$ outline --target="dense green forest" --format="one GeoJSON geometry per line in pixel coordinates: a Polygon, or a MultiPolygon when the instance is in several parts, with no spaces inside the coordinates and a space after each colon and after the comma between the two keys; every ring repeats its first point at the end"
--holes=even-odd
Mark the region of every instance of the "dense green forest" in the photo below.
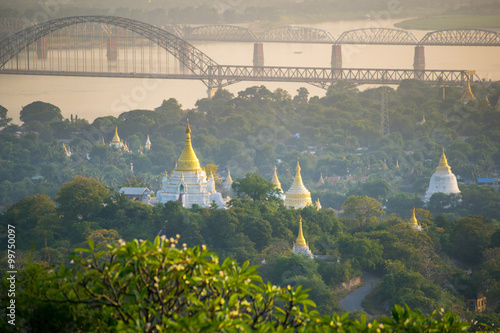
{"type": "MultiPolygon", "coordinates": [[[[463,89],[447,86],[444,100],[442,87],[425,85],[417,81],[405,81],[396,89],[383,87],[359,91],[356,86],[340,82],[332,86],[323,97],[311,96],[304,87],[293,96],[281,89],[271,92],[263,86],[248,88],[235,96],[224,90],[218,91],[212,99],[200,99],[193,110],[183,110],[175,99],[166,100],[156,110],[132,110],[115,117],[100,117],[90,123],[80,117],[63,118],[59,107],[43,102],[32,102],[20,111],[21,126],[11,124],[5,109],[1,107],[0,158],[1,235],[7,235],[7,224],[16,225],[16,259],[23,268],[36,263],[40,275],[52,265],[68,264],[72,251],[85,245],[90,237],[98,245],[141,239],[152,241],[159,234],[168,238],[180,235],[180,241],[190,247],[206,245],[220,257],[259,265],[257,270],[264,281],[280,286],[305,287],[322,314],[340,313],[339,300],[348,292],[343,285],[367,272],[379,275],[380,283],[370,297],[367,307],[379,314],[388,314],[395,304],[406,304],[427,314],[440,307],[458,313],[464,319],[500,326],[500,217],[500,194],[493,187],[475,184],[477,177],[493,177],[499,164],[500,132],[499,83],[477,83],[471,87],[477,99],[466,104],[460,102],[463,89]],[[220,180],[226,176],[229,169],[235,181],[227,210],[196,207],[185,209],[176,201],[152,206],[127,200],[116,192],[120,186],[146,186],[155,191],[159,189],[163,172],[172,170],[184,145],[186,118],[191,125],[193,146],[202,165],[215,164],[220,180]],[[301,210],[286,208],[281,200],[265,191],[263,195],[252,195],[238,184],[249,182],[266,189],[275,166],[285,192],[292,183],[296,162],[300,158],[304,183],[312,193],[313,200],[320,199],[323,209],[308,207],[301,210]],[[425,206],[421,198],[436,167],[443,147],[450,165],[460,182],[461,196],[435,194],[425,206]],[[304,233],[313,253],[327,256],[330,260],[310,260],[292,253],[291,246],[298,233],[299,214],[304,222],[304,233]],[[385,137],[379,128],[382,89],[388,95],[391,133],[385,137]],[[465,301],[479,294],[487,295],[487,311],[480,313],[468,312],[465,301]],[[108,146],[116,128],[129,148],[129,152],[108,146]],[[424,231],[416,232],[407,223],[413,206],[424,231]],[[152,143],[151,151],[143,148],[148,134],[152,143]]],[[[3,249],[2,263],[8,254],[3,249]]]]}
{"type": "MultiPolygon", "coordinates": [[[[289,285],[283,288],[262,281],[255,268],[246,262],[241,266],[229,258],[220,263],[216,254],[208,251],[205,246],[190,248],[179,244],[178,237],[168,239],[156,237],[154,242],[134,240],[128,243],[121,241],[102,250],[90,239],[87,248],[79,248],[67,268],[62,265],[54,270],[47,271],[39,265],[31,265],[22,271],[17,289],[19,296],[15,305],[7,304],[5,297],[1,299],[3,308],[11,309],[7,320],[0,322],[2,332],[34,331],[39,332],[262,332],[389,332],[399,331],[420,332],[461,332],[476,325],[459,319],[457,314],[437,309],[427,316],[408,307],[395,306],[390,317],[383,316],[369,322],[364,314],[358,319],[334,314],[320,315],[305,290],[300,286],[295,289],[289,285]],[[23,319],[14,326],[16,314],[23,319]]],[[[9,288],[7,282],[2,289],[9,288]]],[[[486,330],[492,326],[482,326],[486,330]]]]}

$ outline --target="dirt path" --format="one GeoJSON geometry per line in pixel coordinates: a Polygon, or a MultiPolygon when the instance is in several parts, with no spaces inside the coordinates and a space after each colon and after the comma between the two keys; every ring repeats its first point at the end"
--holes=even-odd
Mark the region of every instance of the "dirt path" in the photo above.
{"type": "Polygon", "coordinates": [[[374,274],[364,272],[363,276],[365,282],[363,286],[353,291],[340,301],[340,305],[344,310],[349,312],[357,310],[364,310],[361,305],[363,300],[375,287],[379,279],[374,274]]]}

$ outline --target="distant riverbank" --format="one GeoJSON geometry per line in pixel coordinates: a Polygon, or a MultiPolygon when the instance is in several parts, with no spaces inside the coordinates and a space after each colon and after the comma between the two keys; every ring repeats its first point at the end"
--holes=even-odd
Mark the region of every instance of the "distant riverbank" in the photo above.
{"type": "Polygon", "coordinates": [[[408,19],[395,24],[396,27],[404,29],[427,30],[454,29],[467,28],[500,30],[500,15],[479,15],[475,16],[465,15],[442,15],[438,16],[432,16],[408,19]]]}

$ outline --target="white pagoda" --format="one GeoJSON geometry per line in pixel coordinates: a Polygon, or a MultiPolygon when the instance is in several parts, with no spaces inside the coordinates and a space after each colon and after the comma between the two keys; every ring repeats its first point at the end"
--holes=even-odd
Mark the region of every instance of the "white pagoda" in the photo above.
{"type": "Polygon", "coordinates": [[[309,248],[309,247],[304,237],[302,227],[302,218],[300,215],[299,225],[299,229],[298,236],[296,240],[293,245],[293,252],[297,254],[300,254],[305,255],[313,259],[313,255],[309,248]]]}
{"type": "Polygon", "coordinates": [[[204,207],[208,207],[214,203],[220,208],[224,208],[225,204],[220,193],[215,191],[215,184],[213,176],[208,179],[205,171],[201,167],[198,159],[192,147],[191,140],[191,130],[188,121],[186,129],[186,140],[184,149],[178,160],[175,168],[170,175],[165,174],[162,181],[162,188],[157,192],[158,202],[163,203],[170,201],[178,201],[182,203],[183,207],[190,208],[195,204],[204,207]]]}
{"type": "Polygon", "coordinates": [[[431,196],[435,193],[456,194],[460,193],[457,182],[456,176],[452,173],[443,149],[439,164],[435,172],[431,177],[428,189],[425,196],[425,202],[429,202],[431,196]]]}
{"type": "Polygon", "coordinates": [[[313,205],[310,192],[304,185],[301,177],[299,161],[297,161],[296,174],[294,181],[292,185],[286,194],[285,200],[284,202],[285,206],[286,206],[298,209],[303,208],[309,205],[313,205]]]}

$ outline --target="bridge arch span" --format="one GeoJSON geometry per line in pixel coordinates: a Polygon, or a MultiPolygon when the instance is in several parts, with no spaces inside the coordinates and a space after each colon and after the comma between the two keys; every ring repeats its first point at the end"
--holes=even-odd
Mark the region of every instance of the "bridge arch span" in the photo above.
{"type": "Polygon", "coordinates": [[[210,68],[217,65],[217,63],[201,51],[184,40],[165,30],[152,25],[131,19],[111,16],[78,16],[51,20],[22,30],[1,41],[0,42],[0,70],[2,70],[6,63],[24,49],[26,45],[30,45],[42,37],[56,31],[72,25],[87,23],[98,23],[121,27],[138,34],[148,39],[157,44],[178,59],[187,68],[195,74],[200,75],[204,75],[208,74],[210,68]]]}
{"type": "Polygon", "coordinates": [[[289,26],[286,26],[277,28],[264,31],[263,41],[268,42],[291,42],[314,43],[325,43],[330,44],[335,43],[335,39],[331,33],[325,30],[321,29],[305,27],[289,26]]]}
{"type": "Polygon", "coordinates": [[[361,29],[356,29],[343,32],[337,41],[340,44],[371,44],[394,45],[414,45],[418,44],[418,41],[412,33],[404,30],[389,28],[363,28],[361,29]]]}
{"type": "Polygon", "coordinates": [[[479,29],[444,29],[427,33],[420,41],[419,44],[424,45],[435,45],[458,46],[500,46],[500,34],[494,31],[479,29]]]}
{"type": "Polygon", "coordinates": [[[253,31],[247,28],[237,26],[229,25],[206,25],[193,28],[184,36],[185,39],[190,40],[200,40],[207,41],[205,40],[218,41],[244,41],[253,42],[257,41],[257,37],[253,31]]]}

